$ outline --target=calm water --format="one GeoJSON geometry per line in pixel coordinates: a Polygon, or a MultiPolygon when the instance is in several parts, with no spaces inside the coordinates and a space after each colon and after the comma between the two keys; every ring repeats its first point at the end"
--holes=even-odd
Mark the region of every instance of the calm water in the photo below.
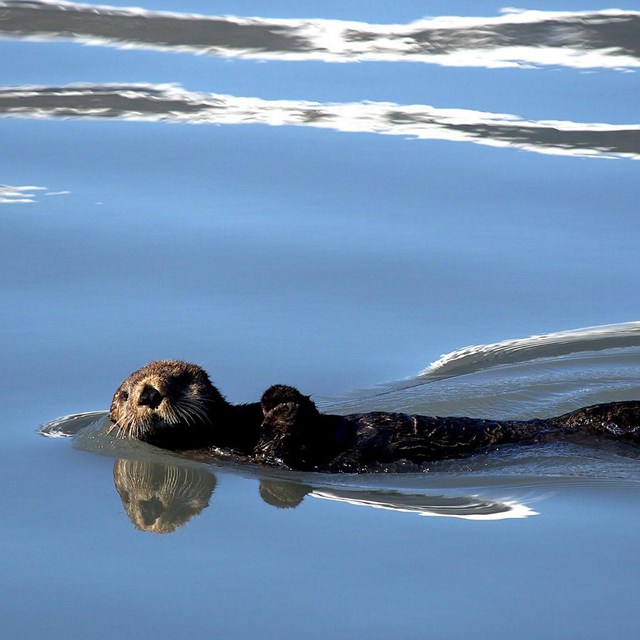
{"type": "Polygon", "coordinates": [[[640,14],[635,3],[533,2],[507,13],[495,2],[367,3],[219,2],[144,0],[139,7],[0,1],[0,245],[4,515],[0,554],[3,593],[0,620],[1,637],[194,638],[635,638],[640,617],[637,612],[640,469],[635,451],[613,446],[562,445],[504,450],[454,463],[435,464],[429,473],[367,477],[284,474],[235,465],[196,466],[137,443],[115,443],[102,432],[103,412],[49,425],[49,435],[75,435],[55,442],[36,434],[38,426],[59,416],[105,410],[120,379],[151,359],[174,357],[202,363],[230,401],[250,401],[275,382],[293,383],[335,411],[378,409],[500,417],[552,415],[595,402],[639,398],[638,217],[640,14]]]}

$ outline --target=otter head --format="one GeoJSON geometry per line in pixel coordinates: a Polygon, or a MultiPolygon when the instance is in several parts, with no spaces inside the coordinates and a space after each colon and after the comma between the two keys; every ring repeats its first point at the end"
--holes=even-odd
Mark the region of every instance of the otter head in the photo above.
{"type": "Polygon", "coordinates": [[[210,381],[206,372],[199,366],[180,361],[153,361],[127,377],[114,394],[109,415],[114,424],[110,430],[117,437],[138,439],[161,447],[185,449],[200,446],[210,437],[215,417],[223,414],[228,404],[210,381]]]}

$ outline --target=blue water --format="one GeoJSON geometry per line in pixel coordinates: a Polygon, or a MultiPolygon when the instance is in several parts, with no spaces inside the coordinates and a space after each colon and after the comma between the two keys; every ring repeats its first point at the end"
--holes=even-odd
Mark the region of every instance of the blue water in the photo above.
{"type": "Polygon", "coordinates": [[[59,416],[106,409],[120,380],[150,359],[179,358],[201,363],[230,401],[253,401],[273,382],[295,384],[331,411],[394,410],[493,417],[553,415],[596,402],[639,398],[640,334],[638,311],[638,115],[639,17],[635,3],[608,5],[541,1],[521,7],[550,13],[509,17],[498,3],[337,3],[215,3],[148,0],[137,13],[119,1],[85,15],[85,4],[0,2],[0,320],[4,528],[0,536],[2,637],[191,637],[369,638],[635,638],[638,625],[636,551],[640,478],[632,451],[573,445],[506,450],[434,467],[429,474],[369,477],[279,474],[232,463],[195,467],[135,443],[114,444],[94,425],[57,442],[35,433],[38,426],[59,416]],[[188,517],[173,516],[174,532],[153,533],[154,515],[123,503],[124,468],[136,476],[139,504],[158,505],[148,471],[199,489],[188,517]]]}

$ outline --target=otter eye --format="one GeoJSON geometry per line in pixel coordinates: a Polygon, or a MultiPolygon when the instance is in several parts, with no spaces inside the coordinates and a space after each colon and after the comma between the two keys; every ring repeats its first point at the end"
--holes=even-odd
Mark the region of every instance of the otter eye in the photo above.
{"type": "Polygon", "coordinates": [[[121,400],[126,401],[129,397],[129,393],[125,390],[121,390],[119,394],[121,400]]]}
{"type": "Polygon", "coordinates": [[[188,386],[191,382],[191,377],[189,373],[184,372],[177,375],[173,378],[173,382],[181,386],[188,386]]]}

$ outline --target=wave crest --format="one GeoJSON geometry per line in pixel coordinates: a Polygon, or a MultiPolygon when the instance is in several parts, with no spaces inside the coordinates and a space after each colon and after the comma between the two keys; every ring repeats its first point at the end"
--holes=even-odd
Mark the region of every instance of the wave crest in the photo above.
{"type": "Polygon", "coordinates": [[[469,346],[443,355],[419,374],[430,378],[441,378],[468,374],[495,366],[515,364],[542,358],[552,358],[581,352],[640,346],[640,321],[597,326],[567,331],[536,335],[521,339],[512,339],[489,344],[469,346]]]}

